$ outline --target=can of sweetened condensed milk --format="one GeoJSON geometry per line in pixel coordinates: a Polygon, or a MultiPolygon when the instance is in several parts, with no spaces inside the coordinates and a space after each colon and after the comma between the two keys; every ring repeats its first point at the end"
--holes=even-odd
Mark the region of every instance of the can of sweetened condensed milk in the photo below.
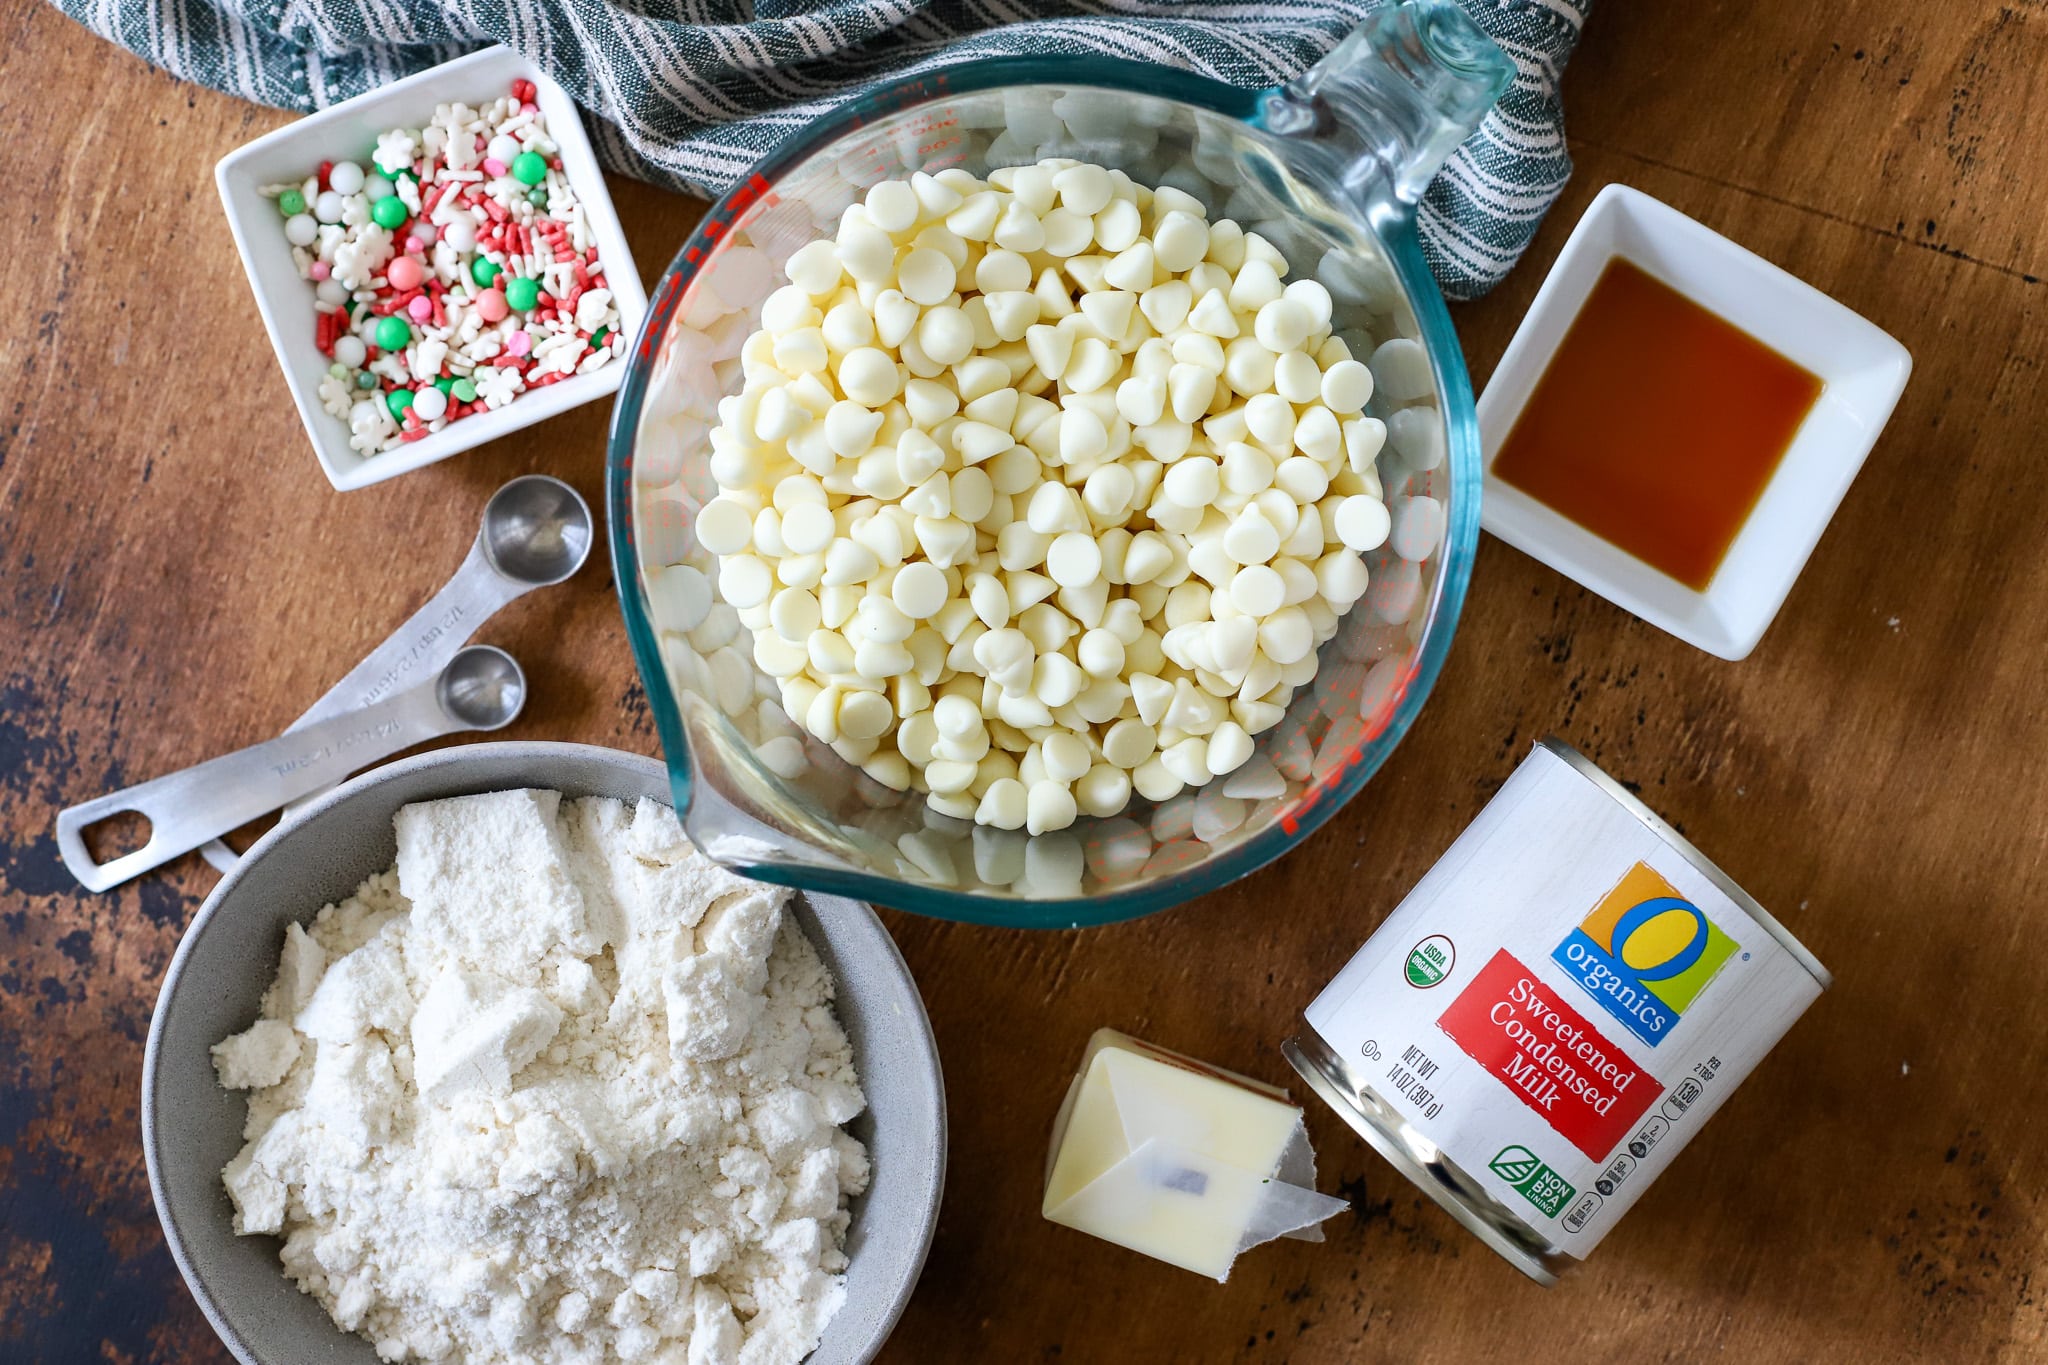
{"type": "Polygon", "coordinates": [[[1477,818],[1304,1013],[1306,1028],[1282,1048],[1292,1065],[1371,1145],[1485,1243],[1533,1278],[1551,1284],[1570,1259],[1584,1259],[1828,984],[1830,974],[1774,918],[1664,821],[1575,750],[1551,738],[1539,744],[1477,818]]]}

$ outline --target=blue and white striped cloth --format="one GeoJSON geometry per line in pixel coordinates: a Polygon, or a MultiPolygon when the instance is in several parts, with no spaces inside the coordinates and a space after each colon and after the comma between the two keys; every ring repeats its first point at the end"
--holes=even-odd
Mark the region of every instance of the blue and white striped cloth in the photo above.
{"type": "MultiPolygon", "coordinates": [[[[1290,78],[1314,62],[1379,2],[1370,0],[155,0],[54,0],[78,21],[176,75],[265,104],[298,111],[318,109],[486,44],[503,43],[535,59],[596,115],[599,154],[615,170],[699,195],[714,196],[736,182],[761,155],[845,98],[891,77],[989,56],[1092,54],[1137,59],[1201,72],[1235,85],[1259,89],[1290,78]]],[[[1477,133],[1452,157],[1429,191],[1419,219],[1425,254],[1449,297],[1474,298],[1499,281],[1516,261],[1570,174],[1558,84],[1591,0],[1460,0],[1472,17],[1516,62],[1519,76],[1477,133]]]]}

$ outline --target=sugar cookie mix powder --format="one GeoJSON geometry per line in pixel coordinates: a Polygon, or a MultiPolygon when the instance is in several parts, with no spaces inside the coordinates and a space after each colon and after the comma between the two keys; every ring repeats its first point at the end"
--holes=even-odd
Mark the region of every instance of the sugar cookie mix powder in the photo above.
{"type": "Polygon", "coordinates": [[[370,1340],[384,1360],[598,1365],[611,1361],[794,1363],[810,1352],[842,1300],[847,1201],[868,1184],[865,1149],[840,1127],[865,1107],[848,1041],[833,1015],[834,982],[784,908],[787,891],[734,877],[695,853],[667,807],[514,790],[407,806],[397,814],[398,863],[288,935],[258,1022],[213,1049],[222,1084],[251,1091],[245,1147],[223,1171],[238,1233],[281,1235],[284,1270],[344,1328],[370,1340]]]}
{"type": "Polygon", "coordinates": [[[382,132],[366,161],[325,162],[302,183],[269,185],[260,192],[276,201],[299,273],[316,288],[315,346],[333,362],[318,391],[325,410],[350,424],[352,448],[366,456],[388,451],[482,410],[500,408],[520,394],[605,365],[623,352],[620,319],[582,206],[565,174],[529,81],[519,80],[507,95],[476,109],[460,102],[438,105],[426,126],[382,132]]]}
{"type": "Polygon", "coordinates": [[[1318,670],[1318,650],[1369,586],[1362,554],[1384,544],[1393,525],[1375,464],[1388,428],[1366,412],[1376,374],[1333,329],[1333,295],[1316,279],[1285,280],[1290,264],[1274,245],[1176,188],[1150,189],[1099,165],[1055,158],[974,176],[958,168],[877,183],[841,216],[835,236],[797,249],[741,353],[744,390],[720,401],[709,467],[719,489],[695,519],[696,538],[719,559],[717,589],[752,634],[754,662],[776,680],[788,716],[888,788],[920,790],[940,813],[1035,835],[1124,810],[1134,793],[1158,802],[1237,770],[1318,670]]]}

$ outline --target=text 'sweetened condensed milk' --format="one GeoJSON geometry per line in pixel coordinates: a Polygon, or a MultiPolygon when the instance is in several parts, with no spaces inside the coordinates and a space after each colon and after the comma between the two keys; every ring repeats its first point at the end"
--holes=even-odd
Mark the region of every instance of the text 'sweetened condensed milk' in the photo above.
{"type": "Polygon", "coordinates": [[[1567,1258],[1583,1259],[1825,987],[1829,974],[1774,919],[1663,821],[1569,746],[1546,739],[1307,1011],[1308,1032],[1284,1045],[1290,1062],[1370,1143],[1484,1241],[1534,1278],[1550,1283],[1567,1258]]]}

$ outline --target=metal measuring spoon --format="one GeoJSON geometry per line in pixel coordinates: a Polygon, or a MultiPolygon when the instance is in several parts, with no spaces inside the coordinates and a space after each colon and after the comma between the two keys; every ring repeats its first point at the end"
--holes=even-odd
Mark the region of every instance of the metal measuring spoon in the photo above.
{"type": "Polygon", "coordinates": [[[492,646],[473,646],[459,650],[439,674],[363,708],[298,727],[286,735],[61,811],[57,821],[58,844],[67,867],[88,890],[104,891],[266,813],[323,788],[396,751],[452,732],[501,729],[518,715],[526,696],[526,679],[513,657],[492,646]],[[151,839],[142,848],[102,864],[93,860],[82,839],[82,830],[112,815],[132,811],[149,818],[151,839]]]}
{"type": "MultiPolygon", "coordinates": [[[[594,543],[592,514],[581,496],[565,482],[543,474],[514,478],[495,493],[485,507],[479,532],[468,555],[445,586],[286,730],[287,735],[317,720],[367,706],[413,678],[428,676],[442,667],[489,616],[527,591],[564,582],[582,567],[594,543]]],[[[203,854],[218,871],[232,870],[240,856],[217,840],[204,846],[203,854]]]]}

